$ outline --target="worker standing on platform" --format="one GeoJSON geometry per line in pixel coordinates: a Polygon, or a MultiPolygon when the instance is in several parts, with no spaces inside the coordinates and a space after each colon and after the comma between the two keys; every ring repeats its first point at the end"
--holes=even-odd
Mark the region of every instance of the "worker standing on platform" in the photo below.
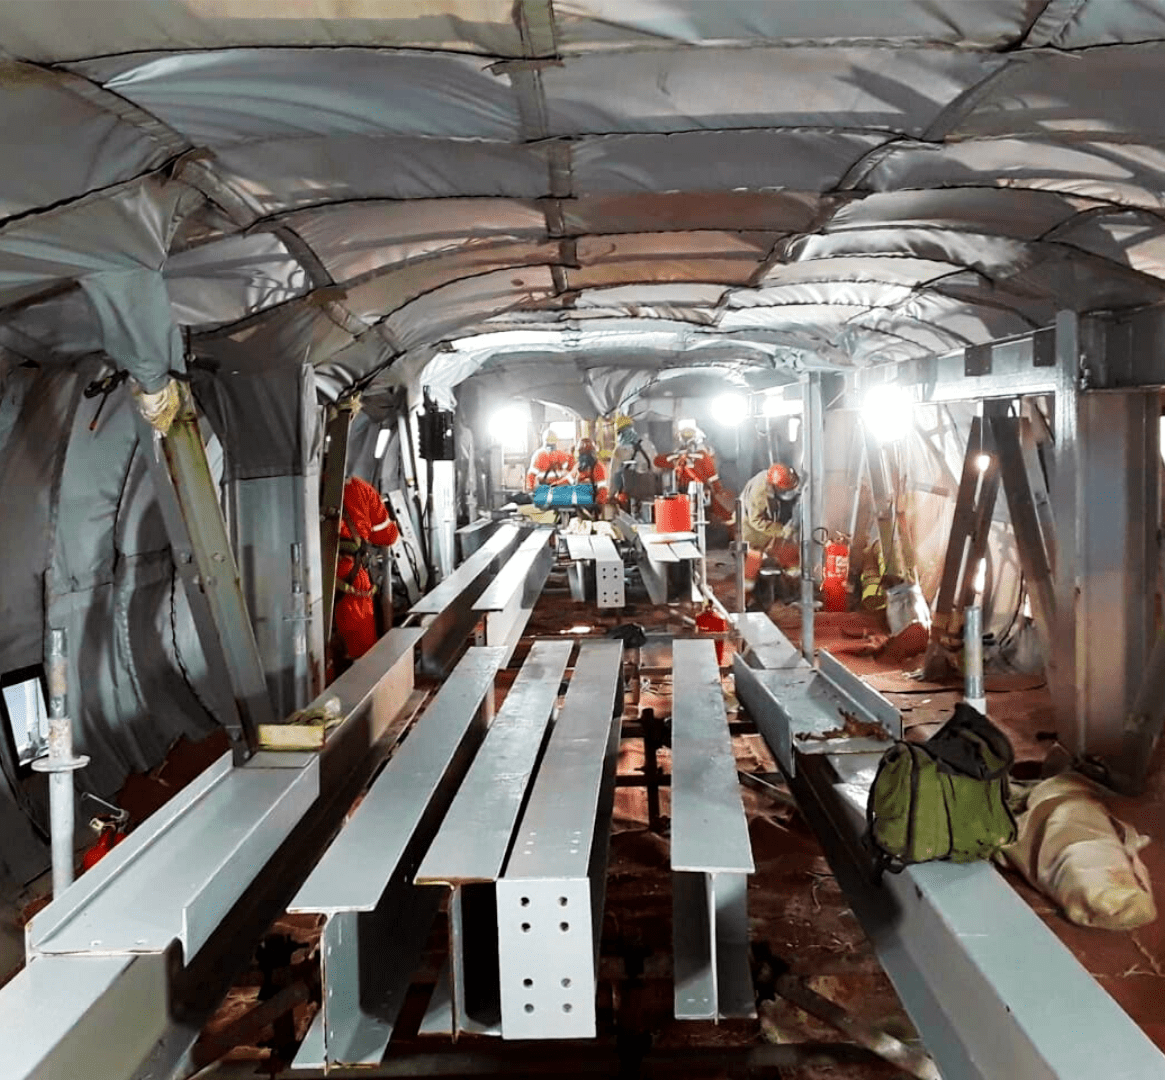
{"type": "Polygon", "coordinates": [[[654,472],[655,448],[651,441],[638,433],[631,418],[620,413],[615,419],[616,445],[611,457],[612,475],[610,487],[610,498],[625,509],[629,509],[631,500],[643,501],[652,499],[658,492],[658,478],[654,472]]]}
{"type": "Polygon", "coordinates": [[[733,513],[734,496],[721,482],[714,454],[699,429],[692,426],[680,428],[678,435],[679,448],[671,454],[656,456],[654,463],[658,468],[675,470],[676,490],[681,493],[686,493],[691,482],[699,482],[711,495],[711,514],[720,521],[729,521],[733,513]]]}
{"type": "Polygon", "coordinates": [[[390,546],[399,539],[399,529],[391,519],[380,495],[374,487],[359,477],[349,477],[344,489],[336,581],[335,627],[343,642],[349,659],[354,660],[368,652],[377,641],[377,628],[373,600],[376,590],[368,570],[370,553],[367,545],[390,546]]]}
{"type": "Polygon", "coordinates": [[[558,439],[553,430],[547,429],[542,444],[532,457],[526,479],[527,490],[532,492],[541,485],[555,486],[571,483],[571,472],[575,464],[573,455],[567,451],[558,449],[558,439]]]}
{"type": "Polygon", "coordinates": [[[778,600],[786,595],[796,595],[796,584],[791,580],[793,571],[799,566],[800,499],[801,489],[799,476],[791,466],[778,462],[754,476],[746,483],[741,496],[744,517],[740,523],[740,538],[749,545],[750,550],[746,559],[746,587],[752,589],[765,558],[773,560],[782,572],[776,586],[778,600]]]}

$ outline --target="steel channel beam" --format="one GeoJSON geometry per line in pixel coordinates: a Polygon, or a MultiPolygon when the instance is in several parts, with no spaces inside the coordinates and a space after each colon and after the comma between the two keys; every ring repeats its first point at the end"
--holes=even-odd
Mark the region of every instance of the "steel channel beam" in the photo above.
{"type": "Polygon", "coordinates": [[[500,878],[526,793],[541,753],[573,646],[571,641],[536,641],[515,680],[416,875],[417,884],[447,886],[453,890],[450,906],[450,968],[443,987],[436,993],[424,1026],[424,1032],[501,1034],[495,882],[500,878]]]}
{"type": "Polygon", "coordinates": [[[182,405],[167,434],[163,435],[138,416],[139,433],[180,577],[183,582],[196,629],[211,672],[212,692],[225,713],[220,718],[230,734],[238,761],[255,745],[258,725],[275,721],[265,675],[214,482],[210,471],[194,405],[188,389],[181,385],[182,405]]]}
{"type": "Polygon", "coordinates": [[[381,755],[378,748],[412,689],[414,633],[393,630],[325,692],[341,701],[342,721],[319,754],[256,754],[245,767],[230,769],[227,757],[186,787],[29,924],[29,974],[0,990],[0,1031],[26,1028],[25,1015],[37,1016],[37,1039],[24,1038],[29,1071],[8,1070],[6,1077],[66,1080],[81,1076],[157,1078],[178,1070],[207,1020],[271,922],[288,900],[381,755]],[[57,954],[51,951],[88,926],[92,934],[81,953],[57,954]],[[184,902],[172,886],[178,877],[199,887],[184,902]],[[269,816],[248,838],[243,813],[269,816]],[[95,922],[90,903],[111,909],[110,919],[95,922]],[[284,836],[272,858],[263,858],[278,833],[284,836]],[[306,798],[316,777],[321,795],[313,802],[306,798]],[[256,800],[250,786],[257,783],[269,797],[256,800]],[[193,871],[208,867],[220,869],[212,879],[193,871]],[[205,826],[191,836],[191,819],[205,826]],[[292,822],[305,798],[311,804],[292,822]],[[232,791],[242,799],[226,808],[232,791]]]}
{"type": "Polygon", "coordinates": [[[31,962],[6,985],[0,1016],[0,1044],[4,1049],[3,1075],[14,1080],[75,1080],[82,1077],[131,1077],[166,1028],[169,1012],[168,958],[161,954],[106,956],[39,957],[31,962]]]}
{"type": "Polygon", "coordinates": [[[901,712],[877,690],[853,672],[826,650],[822,649],[818,651],[818,670],[838,692],[850,700],[866,720],[879,724],[894,739],[901,739],[903,732],[901,712]]]}
{"type": "Polygon", "coordinates": [[[479,644],[502,647],[506,650],[502,666],[508,665],[526,624],[539,597],[554,562],[554,551],[548,544],[553,531],[547,529],[536,529],[520,546],[472,607],[482,627],[478,637],[479,644]]]}
{"type": "Polygon", "coordinates": [[[755,667],[771,669],[801,666],[802,659],[799,652],[779,630],[765,612],[754,612],[735,616],[735,626],[742,639],[749,662],[755,667]]]}
{"type": "Polygon", "coordinates": [[[674,1010],[677,1019],[712,1019],[756,1016],[755,997],[749,970],[747,900],[747,875],[755,872],[747,821],[741,796],[714,642],[707,640],[676,640],[673,645],[672,775],[670,864],[673,876],[674,1010]]]}
{"type": "Polygon", "coordinates": [[[342,1064],[377,1064],[384,1055],[414,968],[422,955],[429,928],[439,908],[441,891],[414,885],[415,872],[485,734],[485,699],[492,698],[494,678],[503,658],[501,649],[471,649],[456,667],[412,731],[393,756],[289,906],[289,912],[324,914],[327,918],[321,952],[323,995],[322,1006],[295,1062],[304,1068],[342,1064]]]}
{"type": "Polygon", "coordinates": [[[105,858],[31,920],[26,929],[27,955],[118,955],[165,952],[178,940],[184,960],[196,955],[252,879],[274,853],[319,794],[318,760],[312,755],[305,760],[260,754],[243,768],[233,768],[228,753],[136,829],[105,858]]]}
{"type": "Polygon", "coordinates": [[[754,672],[738,662],[736,691],[780,763],[801,809],[819,837],[836,876],[906,1008],[946,1080],[994,1080],[1003,1076],[1051,1080],[1089,1080],[1098,1076],[1131,1078],[1165,1075],[1165,1057],[988,862],[959,865],[943,862],[920,864],[876,881],[863,839],[867,795],[881,754],[801,755],[793,772],[783,767],[800,714],[797,671],[754,672]]]}
{"type": "Polygon", "coordinates": [[[329,418],[325,433],[320,500],[320,542],[322,573],[322,623],[325,640],[330,636],[335,598],[335,589],[344,486],[346,479],[349,436],[354,410],[354,402],[349,401],[335,406],[329,418]]]}
{"type": "Polygon", "coordinates": [[[915,404],[930,404],[1042,395],[1055,392],[1057,383],[1055,367],[1048,363],[1051,353],[1051,328],[1014,338],[997,341],[974,347],[985,369],[982,374],[969,374],[968,350],[903,362],[889,367],[893,377],[888,380],[886,367],[867,372],[858,371],[849,376],[846,394],[840,404],[847,408],[860,408],[866,391],[873,385],[885,381],[892,381],[908,390],[915,404]]]}
{"type": "Polygon", "coordinates": [[[435,677],[444,675],[463,650],[478,619],[473,607],[501,566],[514,553],[522,538],[522,531],[514,525],[504,525],[451,574],[410,608],[406,622],[420,624],[424,629],[417,666],[423,674],[435,677]]]}
{"type": "Polygon", "coordinates": [[[620,735],[617,705],[623,647],[616,641],[583,642],[566,696],[529,796],[503,876],[496,885],[502,1025],[504,1039],[593,1038],[596,1033],[597,958],[601,935],[610,826],[620,735]]]}

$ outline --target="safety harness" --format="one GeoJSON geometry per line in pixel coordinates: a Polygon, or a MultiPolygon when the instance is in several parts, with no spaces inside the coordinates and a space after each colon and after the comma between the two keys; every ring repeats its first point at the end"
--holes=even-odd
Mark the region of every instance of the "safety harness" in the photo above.
{"type": "Polygon", "coordinates": [[[350,557],[353,563],[352,569],[345,579],[336,578],[336,591],[362,598],[369,598],[375,595],[378,590],[377,584],[372,581],[369,590],[362,590],[355,587],[355,582],[361,570],[367,570],[370,564],[367,546],[356,527],[346,508],[341,511],[344,522],[350,532],[350,537],[340,537],[339,552],[350,557]]]}

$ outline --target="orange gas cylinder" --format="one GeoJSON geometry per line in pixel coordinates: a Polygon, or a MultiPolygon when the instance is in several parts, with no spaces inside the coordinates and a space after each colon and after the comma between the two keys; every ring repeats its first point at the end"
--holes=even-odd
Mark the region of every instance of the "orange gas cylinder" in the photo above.
{"type": "Polygon", "coordinates": [[[691,506],[688,496],[678,494],[654,499],[654,515],[656,532],[663,533],[690,532],[692,528],[691,506]]]}
{"type": "Polygon", "coordinates": [[[822,589],[823,593],[825,610],[832,612],[843,612],[849,609],[849,547],[844,537],[838,535],[824,547],[824,568],[822,589]]]}

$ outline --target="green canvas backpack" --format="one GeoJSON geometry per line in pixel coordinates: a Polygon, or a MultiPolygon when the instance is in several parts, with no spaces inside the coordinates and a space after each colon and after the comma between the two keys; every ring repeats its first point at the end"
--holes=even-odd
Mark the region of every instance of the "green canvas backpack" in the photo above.
{"type": "Polygon", "coordinates": [[[1007,737],[981,713],[965,703],[958,704],[951,719],[925,743],[896,742],[882,757],[867,803],[867,842],[876,854],[877,869],[898,872],[909,864],[941,859],[964,862],[990,858],[999,848],[1016,840],[1016,822],[1008,806],[1007,775],[1015,756],[1007,737]]]}

